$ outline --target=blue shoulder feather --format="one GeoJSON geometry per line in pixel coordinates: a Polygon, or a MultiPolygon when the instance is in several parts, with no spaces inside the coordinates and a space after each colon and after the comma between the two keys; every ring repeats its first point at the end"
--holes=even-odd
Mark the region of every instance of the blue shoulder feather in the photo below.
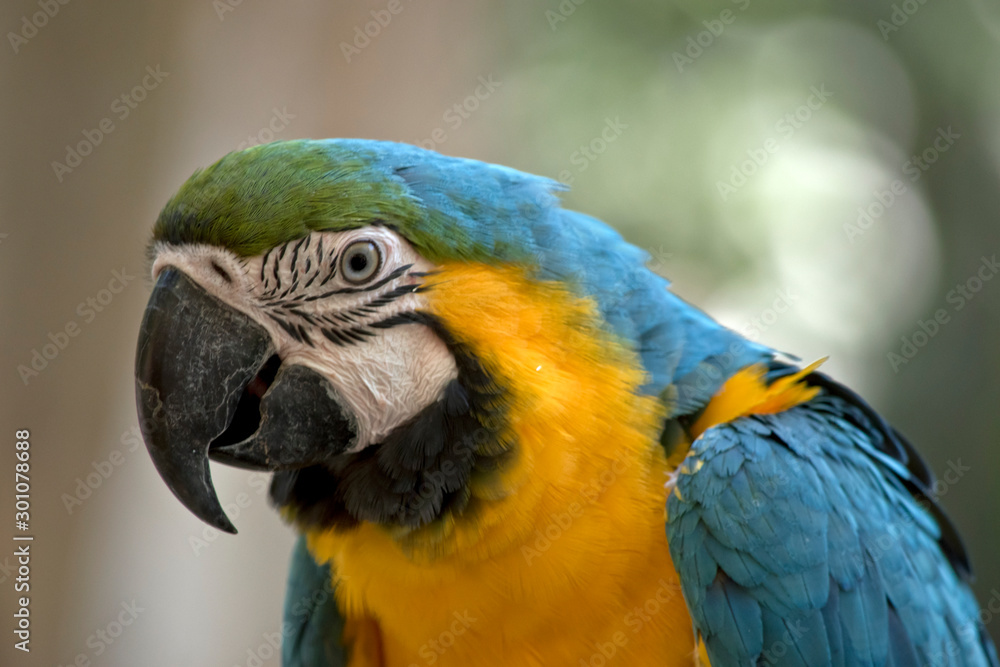
{"type": "Polygon", "coordinates": [[[780,414],[750,416],[712,427],[694,442],[668,501],[667,537],[694,625],[703,638],[713,665],[831,666],[934,665],[985,667],[997,664],[995,650],[979,621],[977,604],[962,575],[967,566],[963,550],[946,519],[921,492],[932,479],[904,440],[854,395],[817,374],[811,380],[825,389],[816,399],[780,414]]]}

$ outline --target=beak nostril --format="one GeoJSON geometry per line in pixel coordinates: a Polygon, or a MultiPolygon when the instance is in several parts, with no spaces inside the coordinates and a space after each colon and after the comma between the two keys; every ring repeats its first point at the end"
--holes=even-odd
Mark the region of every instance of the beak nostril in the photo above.
{"type": "Polygon", "coordinates": [[[214,259],[211,263],[211,268],[228,284],[232,284],[233,280],[227,271],[220,266],[214,259]]]}

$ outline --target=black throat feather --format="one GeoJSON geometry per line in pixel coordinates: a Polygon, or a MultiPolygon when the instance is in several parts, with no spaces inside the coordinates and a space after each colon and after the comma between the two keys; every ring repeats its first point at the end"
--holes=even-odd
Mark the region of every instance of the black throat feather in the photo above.
{"type": "Polygon", "coordinates": [[[363,521],[414,529],[431,523],[447,514],[461,515],[471,497],[469,483],[472,475],[496,471],[514,454],[506,419],[507,391],[483,367],[469,347],[455,340],[432,315],[412,312],[392,317],[392,325],[420,324],[429,327],[444,341],[456,360],[457,376],[444,389],[439,399],[390,433],[381,443],[371,445],[356,453],[339,456],[333,463],[274,473],[269,496],[276,505],[290,511],[292,520],[302,528],[349,528],[363,521]]]}

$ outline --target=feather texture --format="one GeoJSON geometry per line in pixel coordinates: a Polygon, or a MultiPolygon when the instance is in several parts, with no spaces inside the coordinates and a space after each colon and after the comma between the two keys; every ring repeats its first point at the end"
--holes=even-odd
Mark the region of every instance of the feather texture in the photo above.
{"type": "MultiPolygon", "coordinates": [[[[864,415],[870,409],[845,398],[846,393],[825,390],[812,400],[777,414],[756,414],[712,426],[693,444],[668,502],[667,535],[696,629],[701,633],[714,665],[947,665],[976,667],[996,664],[993,649],[979,624],[978,608],[959,571],[945,555],[943,534],[931,511],[921,506],[908,487],[915,482],[904,464],[882,453],[886,435],[864,415]]],[[[829,379],[817,378],[817,383],[829,388],[829,379]]]]}

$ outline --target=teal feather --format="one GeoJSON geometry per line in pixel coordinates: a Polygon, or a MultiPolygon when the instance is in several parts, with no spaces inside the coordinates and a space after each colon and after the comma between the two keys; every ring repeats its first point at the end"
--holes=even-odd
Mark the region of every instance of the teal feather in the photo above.
{"type": "Polygon", "coordinates": [[[709,428],[692,446],[687,469],[698,459],[697,473],[681,474],[668,501],[667,538],[692,618],[714,664],[788,667],[830,665],[860,666],[948,664],[957,667],[996,666],[996,654],[978,619],[978,607],[962,575],[966,568],[960,544],[951,543],[953,533],[936,508],[918,502],[927,471],[904,457],[913,453],[907,444],[886,442],[899,435],[871,417],[871,409],[818,373],[806,379],[823,389],[818,397],[783,413],[745,417],[709,428]]]}
{"type": "Polygon", "coordinates": [[[344,621],[338,609],[331,585],[330,565],[318,565],[307,550],[305,537],[300,537],[297,541],[292,554],[285,602],[282,629],[282,667],[345,667],[348,663],[348,652],[341,642],[344,625],[344,621]]]}

